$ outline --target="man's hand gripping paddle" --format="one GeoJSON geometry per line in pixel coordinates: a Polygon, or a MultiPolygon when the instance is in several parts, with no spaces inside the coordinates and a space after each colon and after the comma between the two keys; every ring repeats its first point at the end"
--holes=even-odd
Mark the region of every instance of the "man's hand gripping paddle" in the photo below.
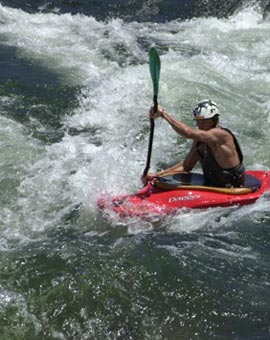
{"type": "MultiPolygon", "coordinates": [[[[150,72],[152,80],[153,86],[153,96],[154,108],[154,112],[157,112],[158,104],[158,99],[157,101],[158,95],[159,84],[160,72],[160,66],[161,68],[160,60],[159,56],[155,48],[151,48],[149,54],[149,60],[150,72]]],[[[149,139],[148,150],[146,166],[143,173],[143,177],[146,176],[149,170],[150,166],[151,157],[154,132],[154,119],[150,117],[150,134],[149,139]]]]}

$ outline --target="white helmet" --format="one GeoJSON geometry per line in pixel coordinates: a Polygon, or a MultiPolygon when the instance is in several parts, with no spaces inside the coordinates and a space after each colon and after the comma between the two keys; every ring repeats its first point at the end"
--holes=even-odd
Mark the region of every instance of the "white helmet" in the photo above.
{"type": "Polygon", "coordinates": [[[220,115],[216,103],[210,100],[211,99],[206,99],[201,101],[200,101],[195,108],[193,112],[195,118],[198,119],[207,119],[212,118],[217,115],[220,115]]]}

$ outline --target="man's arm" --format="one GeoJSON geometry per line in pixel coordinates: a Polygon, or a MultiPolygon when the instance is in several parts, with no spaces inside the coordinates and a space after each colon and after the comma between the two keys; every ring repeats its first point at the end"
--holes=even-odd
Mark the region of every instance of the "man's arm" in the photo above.
{"type": "Polygon", "coordinates": [[[173,175],[178,173],[185,172],[184,168],[183,167],[183,161],[180,162],[164,170],[154,173],[149,173],[145,176],[140,178],[142,179],[143,184],[145,184],[154,177],[159,177],[173,175]]]}
{"type": "Polygon", "coordinates": [[[172,175],[178,173],[183,172],[185,171],[183,165],[184,162],[182,161],[164,170],[160,171],[155,174],[155,176],[165,176],[172,175]]]}
{"type": "Polygon", "coordinates": [[[193,128],[189,126],[183,122],[176,119],[168,113],[164,111],[163,112],[162,117],[168,122],[175,131],[184,137],[188,139],[192,139],[198,141],[204,142],[206,143],[213,142],[217,143],[219,139],[215,130],[217,130],[218,129],[213,129],[206,131],[195,128],[193,128]]]}
{"type": "Polygon", "coordinates": [[[188,172],[193,169],[198,160],[197,155],[196,147],[196,143],[194,141],[193,144],[190,150],[186,156],[184,161],[182,161],[164,170],[154,173],[149,173],[144,177],[141,178],[142,182],[145,184],[154,177],[170,176],[179,173],[188,172]]]}
{"type": "Polygon", "coordinates": [[[193,141],[193,142],[192,146],[190,150],[186,156],[183,163],[183,167],[185,172],[188,172],[192,170],[196,164],[198,160],[197,152],[196,147],[196,141],[193,141]]]}
{"type": "Polygon", "coordinates": [[[221,129],[213,129],[206,131],[198,129],[195,129],[189,126],[183,122],[176,119],[171,115],[163,109],[159,107],[157,112],[155,114],[153,110],[150,110],[150,117],[152,118],[156,118],[161,117],[166,120],[177,133],[188,139],[191,139],[207,143],[212,142],[216,143],[220,143],[222,139],[221,140],[222,135],[224,138],[225,134],[221,129]]]}

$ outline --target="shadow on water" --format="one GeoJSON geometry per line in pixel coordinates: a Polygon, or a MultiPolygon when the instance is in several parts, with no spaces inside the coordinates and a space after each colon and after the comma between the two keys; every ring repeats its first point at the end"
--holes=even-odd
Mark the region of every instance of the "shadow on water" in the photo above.
{"type": "MultiPolygon", "coordinates": [[[[3,0],[2,4],[9,7],[20,8],[27,12],[33,13],[38,12],[49,13],[49,12],[78,14],[79,13],[94,17],[98,20],[105,20],[116,17],[121,18],[127,21],[137,21],[142,22],[146,21],[155,22],[164,22],[179,19],[189,19],[193,17],[206,17],[210,16],[221,17],[226,17],[232,14],[240,8],[252,5],[252,1],[248,0],[195,0],[154,0],[150,1],[142,0],[131,0],[127,1],[117,0],[55,0],[48,1],[40,0],[30,0],[26,2],[15,0],[3,0]]],[[[269,4],[269,0],[261,0],[257,2],[263,11],[269,4]]]]}
{"type": "Polygon", "coordinates": [[[69,113],[72,109],[78,105],[77,100],[77,95],[80,90],[79,86],[65,85],[58,75],[51,72],[44,66],[30,60],[25,60],[18,56],[16,48],[2,45],[0,48],[0,92],[2,111],[1,113],[19,122],[28,128],[33,137],[42,140],[43,142],[50,143],[58,142],[63,137],[64,132],[61,128],[61,121],[63,116],[69,113]]]}

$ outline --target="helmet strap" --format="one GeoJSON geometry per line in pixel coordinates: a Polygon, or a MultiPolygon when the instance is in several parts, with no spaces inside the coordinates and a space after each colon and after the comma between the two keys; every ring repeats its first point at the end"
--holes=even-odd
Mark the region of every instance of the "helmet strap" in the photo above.
{"type": "Polygon", "coordinates": [[[215,128],[218,124],[219,122],[219,117],[220,116],[216,115],[212,118],[212,120],[215,124],[215,128]]]}

